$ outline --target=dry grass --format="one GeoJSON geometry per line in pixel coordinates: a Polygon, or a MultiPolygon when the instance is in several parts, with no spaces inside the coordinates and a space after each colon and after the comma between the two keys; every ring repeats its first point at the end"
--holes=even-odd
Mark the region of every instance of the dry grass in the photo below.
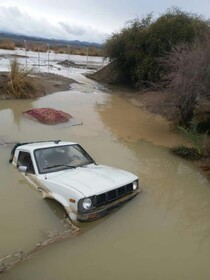
{"type": "Polygon", "coordinates": [[[15,46],[16,47],[14,42],[13,42],[9,40],[4,40],[0,42],[0,49],[13,50],[15,50],[15,46]]]}
{"type": "MultiPolygon", "coordinates": [[[[88,51],[86,47],[69,46],[71,47],[69,49],[67,45],[66,46],[56,45],[50,45],[50,52],[53,52],[63,54],[67,54],[82,55],[86,56],[88,52],[89,57],[90,56],[103,56],[103,50],[99,48],[97,48],[93,46],[88,47],[88,51]]],[[[46,44],[28,43],[28,49],[29,49],[36,52],[46,52],[48,51],[48,47],[46,44]]],[[[23,44],[21,47],[25,48],[24,47],[23,44]]]]}
{"type": "MultiPolygon", "coordinates": [[[[98,48],[94,46],[89,46],[88,48],[85,46],[78,46],[70,45],[69,49],[67,45],[63,45],[53,44],[51,45],[50,46],[50,52],[65,54],[83,55],[87,56],[87,48],[88,50],[88,55],[91,56],[103,56],[103,50],[102,48],[98,48]]],[[[18,41],[14,43],[13,41],[9,39],[4,39],[6,40],[0,40],[0,49],[15,50],[16,47],[25,49],[25,45],[22,41],[18,41]]],[[[38,43],[30,41],[28,41],[27,44],[27,51],[29,50],[37,52],[47,52],[48,50],[48,45],[45,43],[38,43]]]]}
{"type": "Polygon", "coordinates": [[[9,81],[7,84],[7,89],[8,93],[19,99],[28,97],[28,93],[33,87],[31,83],[29,81],[29,77],[28,77],[32,72],[32,70],[29,70],[23,67],[18,63],[17,59],[14,59],[11,63],[10,65],[11,69],[9,75],[9,81]]]}

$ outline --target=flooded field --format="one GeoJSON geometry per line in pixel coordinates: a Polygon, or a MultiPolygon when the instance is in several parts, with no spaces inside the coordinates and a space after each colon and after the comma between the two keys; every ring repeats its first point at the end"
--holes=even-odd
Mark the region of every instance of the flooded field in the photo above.
{"type": "MultiPolygon", "coordinates": [[[[34,100],[24,100],[20,101],[10,100],[0,101],[0,133],[1,139],[12,141],[27,141],[55,139],[69,140],[79,142],[93,157],[98,162],[127,170],[138,175],[144,192],[136,197],[122,208],[106,217],[95,222],[79,224],[81,231],[77,236],[53,245],[39,252],[29,260],[0,275],[0,279],[6,280],[39,279],[53,280],[62,279],[118,279],[125,280],[129,279],[156,280],[185,280],[210,279],[210,184],[203,173],[194,164],[176,157],[169,153],[167,147],[178,144],[183,143],[184,139],[170,131],[169,124],[161,118],[143,111],[116,94],[111,94],[99,84],[85,78],[79,74],[73,77],[84,84],[73,84],[71,90],[67,92],[60,92],[34,100]],[[84,124],[78,126],[70,127],[66,124],[55,126],[47,126],[33,122],[23,117],[22,112],[35,107],[50,107],[66,111],[84,124]]],[[[11,147],[0,147],[0,176],[1,180],[0,193],[0,258],[10,253],[21,249],[25,252],[29,251],[39,242],[45,238],[44,233],[55,230],[61,232],[65,230],[63,222],[64,210],[54,202],[42,199],[41,194],[23,180],[22,176],[8,162],[11,147]]]]}

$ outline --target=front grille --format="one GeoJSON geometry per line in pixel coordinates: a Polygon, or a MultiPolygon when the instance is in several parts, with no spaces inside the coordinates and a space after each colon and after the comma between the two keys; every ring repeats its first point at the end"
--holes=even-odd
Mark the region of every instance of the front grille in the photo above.
{"type": "Polygon", "coordinates": [[[95,199],[95,207],[97,207],[105,204],[118,199],[132,192],[133,192],[133,183],[131,183],[116,189],[110,191],[96,196],[95,199]]]}

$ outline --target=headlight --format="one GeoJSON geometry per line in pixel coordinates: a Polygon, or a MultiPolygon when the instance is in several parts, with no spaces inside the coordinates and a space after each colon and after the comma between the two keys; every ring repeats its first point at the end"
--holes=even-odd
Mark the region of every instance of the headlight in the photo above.
{"type": "Polygon", "coordinates": [[[93,197],[88,197],[86,198],[80,199],[78,203],[78,212],[82,214],[87,212],[91,209],[92,209],[94,205],[93,201],[93,197]]]}
{"type": "Polygon", "coordinates": [[[133,190],[136,190],[138,187],[138,181],[134,181],[133,184],[133,190]]]}
{"type": "Polygon", "coordinates": [[[85,210],[89,210],[91,208],[92,204],[92,200],[89,198],[85,198],[83,201],[82,205],[85,210]]]}

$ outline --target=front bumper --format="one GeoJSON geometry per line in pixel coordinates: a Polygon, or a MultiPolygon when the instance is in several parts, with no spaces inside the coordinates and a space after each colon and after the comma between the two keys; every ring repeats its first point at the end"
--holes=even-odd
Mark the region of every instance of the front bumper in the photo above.
{"type": "Polygon", "coordinates": [[[101,206],[97,208],[96,208],[89,212],[84,214],[77,214],[77,220],[81,222],[83,222],[92,221],[100,218],[105,216],[111,212],[113,210],[121,206],[125,203],[133,198],[138,194],[142,192],[142,189],[137,189],[137,190],[127,195],[112,202],[101,206]]]}

